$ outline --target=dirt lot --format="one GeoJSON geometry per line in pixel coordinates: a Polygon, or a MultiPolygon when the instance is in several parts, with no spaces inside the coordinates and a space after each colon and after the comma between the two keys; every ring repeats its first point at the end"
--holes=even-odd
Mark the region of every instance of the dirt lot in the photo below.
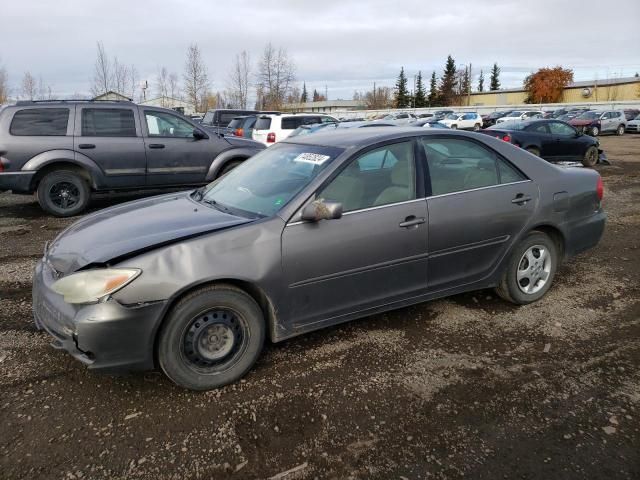
{"type": "MultiPolygon", "coordinates": [[[[47,335],[36,331],[31,318],[30,273],[46,242],[70,221],[45,217],[32,198],[0,193],[0,478],[51,479],[55,478],[242,479],[257,478],[312,479],[525,478],[529,479],[640,478],[640,135],[601,138],[614,165],[599,167],[605,182],[605,203],[610,217],[604,239],[598,248],[581,256],[560,270],[553,288],[541,302],[517,309],[486,291],[462,295],[366,319],[268,347],[255,368],[242,382],[217,391],[196,394],[175,388],[158,373],[113,377],[91,373],[67,354],[51,349],[47,335]]],[[[114,201],[100,198],[92,205],[99,209],[114,201]]]]}

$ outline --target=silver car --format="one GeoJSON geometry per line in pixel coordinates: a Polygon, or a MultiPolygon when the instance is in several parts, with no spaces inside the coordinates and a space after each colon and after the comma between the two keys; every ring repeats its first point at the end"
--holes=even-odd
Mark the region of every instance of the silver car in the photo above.
{"type": "Polygon", "coordinates": [[[177,384],[190,389],[210,389],[232,382],[246,374],[258,357],[266,339],[277,342],[327,326],[461,292],[492,287],[507,300],[522,305],[538,300],[549,290],[560,262],[597,244],[604,230],[605,214],[601,206],[603,180],[591,169],[557,167],[512,145],[489,136],[457,131],[386,127],[336,130],[283,141],[263,151],[221,178],[201,189],[145,199],[109,208],[84,217],[62,232],[47,248],[34,273],[33,302],[36,325],[52,334],[54,347],[64,349],[92,369],[103,371],[161,369],[177,384]]]}

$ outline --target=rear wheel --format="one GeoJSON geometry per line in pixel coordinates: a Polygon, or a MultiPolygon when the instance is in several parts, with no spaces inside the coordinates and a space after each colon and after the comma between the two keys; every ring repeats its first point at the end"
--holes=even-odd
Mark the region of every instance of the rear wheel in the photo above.
{"type": "Polygon", "coordinates": [[[513,303],[523,305],[539,300],[548,291],[554,278],[557,267],[558,258],[557,247],[549,236],[539,231],[532,231],[527,237],[520,242],[512,252],[500,284],[496,290],[499,296],[513,303]]]}
{"type": "Polygon", "coordinates": [[[164,372],[174,383],[185,388],[195,390],[207,390],[217,388],[238,380],[252,367],[261,352],[265,336],[264,318],[258,304],[244,291],[228,285],[212,285],[189,294],[174,307],[168,316],[160,332],[158,348],[158,355],[160,366],[164,372]]]}
{"type": "Polygon", "coordinates": [[[219,176],[223,176],[225,175],[238,166],[243,162],[240,161],[231,161],[224,166],[219,175],[219,176]]]}
{"type": "Polygon", "coordinates": [[[624,125],[619,125],[616,131],[616,133],[618,136],[622,136],[625,132],[625,128],[624,125]]]}
{"type": "Polygon", "coordinates": [[[525,149],[527,150],[526,151],[534,155],[539,157],[540,155],[540,151],[538,148],[534,147],[529,147],[525,149]]]}
{"type": "Polygon", "coordinates": [[[76,172],[71,170],[56,170],[47,174],[40,180],[37,190],[37,199],[42,209],[48,213],[60,217],[74,216],[82,212],[88,205],[90,198],[90,189],[87,181],[76,172]]]}
{"type": "Polygon", "coordinates": [[[480,124],[478,124],[476,123],[473,128],[473,131],[479,131],[481,127],[480,124]]]}
{"type": "Polygon", "coordinates": [[[595,137],[599,135],[600,132],[598,127],[596,126],[592,126],[590,132],[592,134],[590,135],[595,137]]]}
{"type": "Polygon", "coordinates": [[[458,128],[456,124],[453,124],[449,127],[452,129],[456,130],[458,128]]]}
{"type": "Polygon", "coordinates": [[[599,154],[597,147],[591,145],[586,151],[583,158],[582,162],[585,167],[593,167],[597,163],[599,154]]]}

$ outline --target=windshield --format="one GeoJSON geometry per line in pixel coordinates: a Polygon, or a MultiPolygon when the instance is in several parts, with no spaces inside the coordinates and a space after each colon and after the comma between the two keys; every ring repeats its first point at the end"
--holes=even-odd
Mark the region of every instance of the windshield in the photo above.
{"type": "Polygon", "coordinates": [[[235,118],[229,123],[227,127],[231,129],[235,129],[240,127],[243,123],[244,122],[244,118],[235,118]]]}
{"type": "Polygon", "coordinates": [[[264,150],[247,160],[227,174],[207,186],[203,193],[201,201],[221,210],[236,215],[252,217],[263,217],[270,216],[277,212],[305,187],[344,150],[338,148],[318,146],[278,143],[264,150]]]}
{"type": "Polygon", "coordinates": [[[514,111],[505,116],[508,117],[518,117],[522,115],[522,112],[520,111],[514,111]]]}
{"type": "Polygon", "coordinates": [[[636,120],[640,120],[640,114],[639,114],[633,119],[636,120]]]}
{"type": "Polygon", "coordinates": [[[576,119],[585,119],[590,120],[599,118],[601,114],[601,112],[592,111],[588,111],[581,114],[576,117],[576,119]]]}
{"type": "Polygon", "coordinates": [[[213,123],[214,113],[213,111],[208,111],[204,116],[202,122],[203,124],[210,125],[213,123]]]}

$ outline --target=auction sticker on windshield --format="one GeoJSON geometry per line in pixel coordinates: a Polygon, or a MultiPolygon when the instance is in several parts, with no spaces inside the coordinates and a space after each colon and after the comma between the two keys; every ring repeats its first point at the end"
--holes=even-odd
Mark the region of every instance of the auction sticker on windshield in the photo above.
{"type": "Polygon", "coordinates": [[[299,162],[310,163],[316,165],[321,165],[332,157],[326,155],[311,153],[302,153],[293,159],[294,161],[299,162]]]}

